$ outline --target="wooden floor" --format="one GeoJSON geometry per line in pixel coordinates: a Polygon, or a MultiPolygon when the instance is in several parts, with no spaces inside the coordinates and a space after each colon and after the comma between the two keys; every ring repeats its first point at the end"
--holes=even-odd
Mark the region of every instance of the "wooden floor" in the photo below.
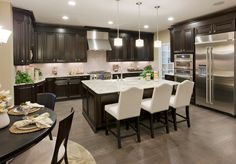
{"type": "MultiPolygon", "coordinates": [[[[100,131],[95,134],[90,128],[88,124],[82,115],[82,106],[80,100],[72,100],[74,101],[58,102],[56,105],[56,112],[58,116],[58,120],[60,120],[70,111],[71,106],[76,110],[70,135],[70,139],[82,145],[91,152],[98,164],[150,164],[154,163],[161,164],[229,164],[236,164],[236,119],[216,112],[207,110],[199,107],[193,106],[190,107],[191,128],[187,128],[186,122],[178,124],[178,130],[177,132],[173,130],[173,126],[171,125],[169,134],[165,134],[165,129],[160,129],[155,132],[155,138],[151,140],[149,133],[146,129],[141,128],[141,143],[136,143],[136,138],[134,137],[127,138],[122,140],[122,149],[117,149],[117,143],[115,137],[111,135],[105,136],[104,131],[100,131]]],[[[54,136],[57,134],[57,125],[53,132],[54,136]]],[[[185,112],[182,110],[177,111],[180,113],[185,112]]]]}

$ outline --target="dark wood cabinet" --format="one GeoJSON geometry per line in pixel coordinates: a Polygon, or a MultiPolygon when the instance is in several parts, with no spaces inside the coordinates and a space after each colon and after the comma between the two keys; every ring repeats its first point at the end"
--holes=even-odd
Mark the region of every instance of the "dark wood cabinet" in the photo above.
{"type": "Polygon", "coordinates": [[[39,93],[44,93],[45,91],[45,82],[44,81],[37,83],[33,84],[21,85],[14,86],[15,104],[16,105],[20,105],[20,104],[25,102],[27,101],[36,102],[38,92],[39,93]]]}
{"type": "Polygon", "coordinates": [[[64,27],[65,28],[61,28],[58,26],[43,25],[41,24],[37,26],[37,52],[35,60],[35,63],[55,63],[76,62],[86,62],[87,60],[87,44],[86,33],[85,29],[72,29],[64,27]]]}
{"type": "Polygon", "coordinates": [[[221,20],[217,20],[219,19],[215,18],[216,20],[213,21],[209,20],[205,22],[202,24],[202,23],[198,23],[201,24],[195,27],[196,34],[202,35],[213,34],[221,33],[226,32],[234,31],[235,29],[235,19],[223,20],[225,19],[221,20]],[[205,25],[204,23],[206,23],[205,25]],[[212,23],[213,22],[215,23],[212,23]]]}
{"type": "Polygon", "coordinates": [[[181,26],[182,27],[176,27],[171,30],[172,44],[171,43],[172,47],[171,45],[172,51],[174,53],[193,53],[194,51],[194,32],[193,28],[181,26]]]}
{"type": "Polygon", "coordinates": [[[53,78],[47,78],[46,81],[46,91],[49,92],[56,94],[57,98],[57,100],[67,100],[76,98],[80,98],[84,96],[84,93],[82,87],[82,80],[88,80],[91,78],[88,76],[74,76],[76,77],[71,77],[53,78]]]}
{"type": "Polygon", "coordinates": [[[68,97],[69,96],[68,91],[68,79],[66,78],[56,78],[54,82],[55,88],[54,86],[54,91],[56,95],[57,99],[64,99],[68,97]]]}
{"type": "Polygon", "coordinates": [[[144,41],[144,46],[142,47],[136,47],[135,44],[136,39],[138,39],[138,33],[136,32],[122,32],[121,31],[120,36],[123,40],[123,45],[120,47],[118,47],[114,46],[114,40],[117,36],[116,32],[110,32],[109,34],[109,38],[112,50],[107,52],[107,60],[108,62],[125,61],[152,61],[153,59],[153,34],[151,33],[142,33],[141,36],[144,41]]]}
{"type": "Polygon", "coordinates": [[[30,11],[17,8],[13,8],[13,42],[14,46],[13,50],[14,56],[14,65],[24,65],[29,64],[33,62],[34,52],[35,52],[34,37],[34,17],[32,12],[30,11]]]}

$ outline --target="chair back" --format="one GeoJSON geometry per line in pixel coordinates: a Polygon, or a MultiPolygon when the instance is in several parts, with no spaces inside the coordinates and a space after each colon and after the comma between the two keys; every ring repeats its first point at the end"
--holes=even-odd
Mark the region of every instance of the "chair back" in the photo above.
{"type": "Polygon", "coordinates": [[[177,88],[174,101],[174,105],[176,108],[181,107],[188,106],[190,103],[191,98],[193,90],[194,84],[194,82],[187,80],[184,81],[180,84],[177,86],[177,88]]]}
{"type": "Polygon", "coordinates": [[[166,84],[162,84],[157,87],[154,88],[151,102],[151,110],[154,112],[162,111],[164,110],[168,110],[169,108],[169,103],[173,88],[173,86],[165,83],[166,84]]]}
{"type": "Polygon", "coordinates": [[[71,108],[71,113],[65,118],[59,122],[59,127],[57,136],[56,143],[54,151],[52,160],[51,164],[56,164],[58,160],[58,153],[61,145],[64,141],[65,152],[67,152],[67,146],[69,135],[71,128],[74,112],[73,108],[71,108]]]}
{"type": "Polygon", "coordinates": [[[54,110],[56,99],[56,95],[52,93],[41,93],[37,94],[37,103],[38,103],[45,106],[45,107],[50,109],[53,110],[54,110]]]}
{"type": "Polygon", "coordinates": [[[137,87],[133,87],[121,92],[120,93],[118,105],[119,111],[118,115],[119,119],[124,119],[134,117],[136,117],[140,115],[141,107],[141,103],[143,95],[143,89],[135,88],[137,87]]]}

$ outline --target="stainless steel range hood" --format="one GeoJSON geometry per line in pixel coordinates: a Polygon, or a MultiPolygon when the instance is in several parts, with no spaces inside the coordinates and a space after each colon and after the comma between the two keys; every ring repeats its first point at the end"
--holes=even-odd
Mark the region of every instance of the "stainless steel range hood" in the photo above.
{"type": "Polygon", "coordinates": [[[111,47],[109,40],[109,37],[108,32],[104,32],[92,31],[87,31],[87,37],[89,50],[94,51],[103,51],[112,50],[111,47]]]}

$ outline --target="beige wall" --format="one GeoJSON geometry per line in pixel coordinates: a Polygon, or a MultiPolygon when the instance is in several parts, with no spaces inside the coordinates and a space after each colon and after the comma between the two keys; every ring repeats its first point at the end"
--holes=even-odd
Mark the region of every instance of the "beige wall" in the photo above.
{"type": "MultiPolygon", "coordinates": [[[[14,80],[15,75],[14,75],[13,56],[13,36],[11,35],[9,39],[7,44],[0,45],[0,84],[1,84],[3,89],[5,89],[10,90],[10,91],[12,95],[14,94],[13,90],[14,80]]],[[[13,28],[12,13],[12,8],[10,2],[5,2],[1,0],[0,1],[0,26],[1,26],[5,29],[11,30],[11,32],[13,28]]]]}
{"type": "MultiPolygon", "coordinates": [[[[160,30],[158,34],[158,38],[161,42],[162,40],[162,43],[170,43],[170,34],[168,29],[161,31],[160,30]]],[[[155,48],[154,51],[154,61],[156,64],[159,70],[161,69],[160,50],[162,49],[158,48],[159,49],[155,48]]],[[[155,33],[154,38],[155,41],[157,36],[156,34],[158,33],[155,33]]]]}

